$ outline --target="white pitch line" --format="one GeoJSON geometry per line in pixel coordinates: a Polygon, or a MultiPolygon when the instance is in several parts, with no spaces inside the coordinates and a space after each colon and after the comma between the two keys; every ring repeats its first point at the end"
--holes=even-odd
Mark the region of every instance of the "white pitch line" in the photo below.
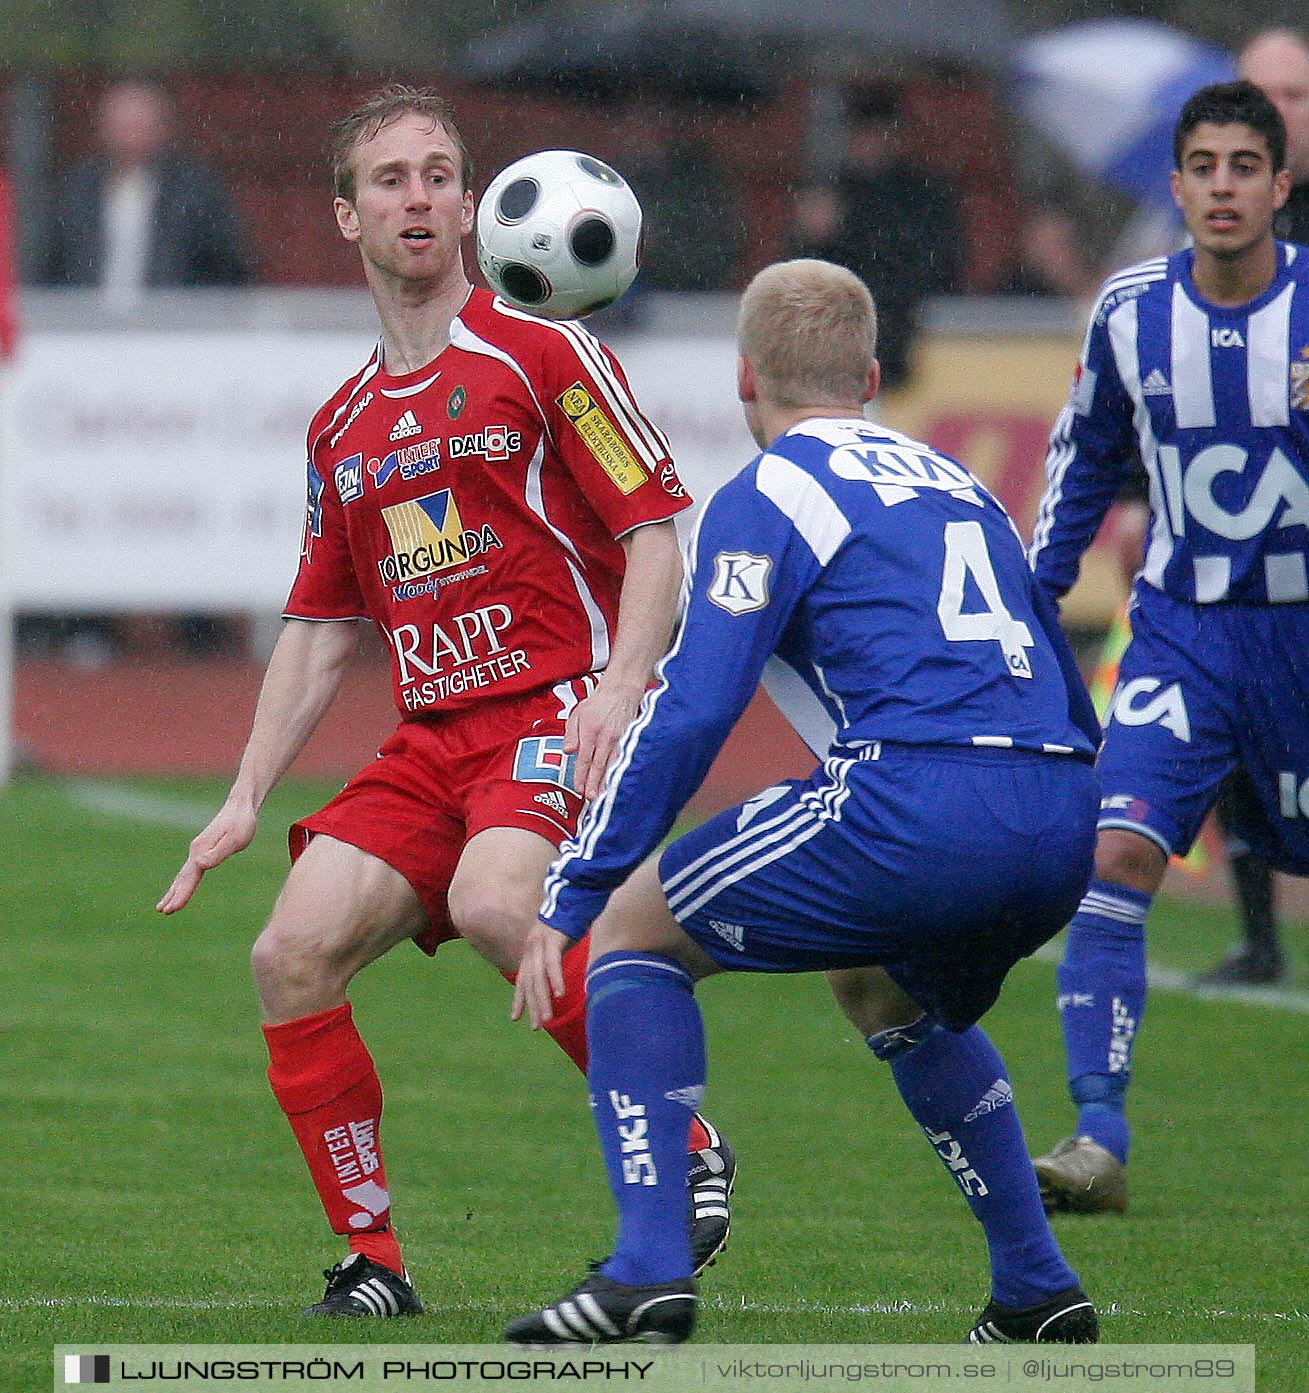
{"type": "Polygon", "coordinates": [[[1149,963],[1147,970],[1147,979],[1149,987],[1178,992],[1201,999],[1231,1001],[1249,1005],[1269,1007],[1305,1014],[1309,1013],[1309,993],[1286,988],[1246,986],[1216,989],[1195,986],[1188,975],[1172,969],[1149,963]]]}
{"type": "Polygon", "coordinates": [[[195,831],[204,826],[214,814],[215,807],[197,802],[171,798],[137,789],[123,784],[88,781],[73,781],[66,786],[68,800],[79,807],[102,814],[127,820],[195,831]]]}
{"type": "MultiPolygon", "coordinates": [[[[84,1297],[34,1297],[0,1300],[0,1312],[40,1309],[70,1310],[106,1308],[131,1310],[200,1311],[287,1311],[290,1305],[284,1300],[238,1300],[88,1296],[84,1297]]],[[[872,1302],[847,1305],[823,1302],[773,1303],[717,1296],[701,1301],[701,1308],[728,1313],[741,1311],[783,1316],[842,1315],[911,1316],[925,1314],[945,1314],[969,1320],[977,1314],[974,1307],[931,1302],[872,1302]]],[[[1267,1311],[1236,1311],[1224,1308],[1128,1310],[1111,1303],[1099,1309],[1100,1318],[1119,1316],[1256,1320],[1263,1322],[1309,1322],[1309,1310],[1267,1311]]],[[[485,1311],[485,1303],[442,1301],[441,1309],[460,1311],[485,1311]]]]}
{"type": "MultiPolygon", "coordinates": [[[[849,1306],[829,1303],[773,1304],[744,1300],[736,1302],[721,1298],[700,1301],[701,1307],[787,1315],[910,1315],[927,1313],[974,1317],[976,1310],[972,1307],[954,1306],[933,1302],[915,1303],[907,1302],[858,1304],[849,1306]]],[[[1096,1306],[1100,1318],[1128,1315],[1141,1317],[1224,1318],[1278,1322],[1309,1321],[1309,1310],[1292,1309],[1286,1312],[1238,1311],[1223,1309],[1177,1310],[1127,1310],[1114,1302],[1104,1306],[1096,1306]]]]}
{"type": "MultiPolygon", "coordinates": [[[[1152,989],[1175,992],[1197,999],[1237,1003],[1309,1014],[1309,992],[1277,987],[1235,987],[1222,989],[1197,987],[1188,974],[1153,963],[1147,963],[1147,984],[1152,989]]],[[[1031,957],[1043,962],[1058,963],[1062,956],[1061,949],[1047,943],[1031,957]]]]}
{"type": "Polygon", "coordinates": [[[0,1311],[14,1312],[23,1310],[40,1309],[74,1310],[79,1309],[106,1309],[190,1311],[227,1310],[265,1310],[286,1309],[287,1302],[240,1300],[113,1297],[106,1296],[88,1296],[84,1297],[35,1297],[0,1300],[0,1311]]]}

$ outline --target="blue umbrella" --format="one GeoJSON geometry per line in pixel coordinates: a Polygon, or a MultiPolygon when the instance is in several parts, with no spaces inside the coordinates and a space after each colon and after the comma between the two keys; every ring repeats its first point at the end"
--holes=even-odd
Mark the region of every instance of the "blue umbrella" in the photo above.
{"type": "Polygon", "coordinates": [[[1185,100],[1198,88],[1235,77],[1235,62],[1230,55],[1166,25],[1146,19],[1116,18],[1076,23],[1043,33],[1018,44],[1013,89],[1017,106],[1085,175],[1140,199],[1162,202],[1169,199],[1167,175],[1172,166],[1172,130],[1185,100]]]}

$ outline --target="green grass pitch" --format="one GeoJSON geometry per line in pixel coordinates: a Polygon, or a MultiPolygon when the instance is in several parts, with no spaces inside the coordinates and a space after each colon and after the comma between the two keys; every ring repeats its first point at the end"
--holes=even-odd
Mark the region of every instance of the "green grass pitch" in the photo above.
{"type": "MultiPolygon", "coordinates": [[[[190,909],[167,921],[152,910],[221,786],[141,781],[106,788],[24,777],[0,794],[5,985],[0,1002],[8,1218],[0,1300],[0,1390],[48,1389],[55,1343],[297,1342],[311,1338],[298,1310],[322,1293],[319,1272],[343,1251],[326,1228],[289,1131],[267,1090],[247,950],[285,872],[284,825],[329,790],[291,783],[269,802],[258,841],[240,858],[210,876],[190,909]]],[[[898,1101],[889,1077],[837,1016],[820,977],[717,979],[701,988],[712,1060],[707,1108],[741,1155],[733,1244],[704,1282],[700,1338],[717,1343],[957,1342],[987,1294],[981,1231],[898,1101]]],[[[1300,1393],[1309,1377],[1309,1183],[1306,1160],[1309,1065],[1309,936],[1295,923],[1286,927],[1299,978],[1280,1005],[1253,1005],[1160,990],[1152,995],[1136,1065],[1131,1211],[1121,1219],[1059,1219],[1056,1231],[1102,1313],[1104,1339],[1116,1342],[1254,1342],[1261,1390],[1300,1393]]],[[[385,1145],[398,1229],[428,1314],[409,1324],[350,1322],[341,1341],[493,1342],[507,1319],[556,1294],[607,1247],[612,1215],[580,1080],[548,1039],[508,1023],[508,987],[459,943],[432,960],[404,946],[360,977],[352,1000],[386,1087],[385,1145]]],[[[986,1025],[1007,1057],[1030,1142],[1043,1150],[1069,1127],[1049,960],[1021,963],[986,1025]]],[[[1232,936],[1227,910],[1162,902],[1151,921],[1151,959],[1181,972],[1207,965],[1232,936]]]]}

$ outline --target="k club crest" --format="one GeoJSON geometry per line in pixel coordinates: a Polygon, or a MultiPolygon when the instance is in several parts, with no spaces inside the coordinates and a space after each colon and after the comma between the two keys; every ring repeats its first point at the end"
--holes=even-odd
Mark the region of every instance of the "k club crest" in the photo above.
{"type": "Polygon", "coordinates": [[[733,615],[739,615],[765,608],[769,601],[769,579],[773,563],[771,557],[744,552],[720,552],[714,557],[715,572],[706,597],[714,604],[733,615]]]}

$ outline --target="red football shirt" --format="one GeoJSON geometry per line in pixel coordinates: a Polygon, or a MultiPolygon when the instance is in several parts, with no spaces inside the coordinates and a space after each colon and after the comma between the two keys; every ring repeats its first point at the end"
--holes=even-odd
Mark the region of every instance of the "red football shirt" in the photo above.
{"type": "Polygon", "coordinates": [[[669,519],[690,505],[661,434],[638,409],[617,360],[577,323],[550,323],[522,313],[476,288],[451,327],[450,344],[417,372],[393,377],[381,366],[381,350],[319,410],[309,428],[307,517],[299,571],[285,615],[314,620],[372,618],[389,646],[395,702],[404,715],[452,710],[602,669],[608,661],[625,561],[619,538],[639,526],[669,519]]]}

